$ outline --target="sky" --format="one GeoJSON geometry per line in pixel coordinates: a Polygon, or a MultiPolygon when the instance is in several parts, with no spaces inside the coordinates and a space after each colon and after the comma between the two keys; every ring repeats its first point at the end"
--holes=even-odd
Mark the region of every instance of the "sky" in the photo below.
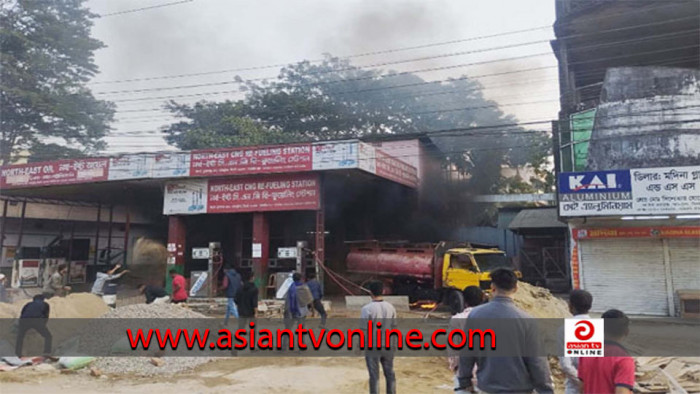
{"type": "Polygon", "coordinates": [[[194,0],[187,2],[172,0],[89,0],[86,4],[93,12],[104,16],[94,20],[93,35],[107,46],[94,54],[100,73],[88,84],[98,98],[114,101],[118,107],[112,134],[106,140],[109,145],[107,153],[144,152],[171,149],[156,132],[174,119],[161,109],[166,97],[179,95],[178,102],[191,103],[204,99],[213,101],[241,98],[235,78],[274,78],[279,72],[277,65],[320,59],[325,52],[337,56],[345,56],[453,41],[461,42],[352,58],[353,64],[360,66],[444,55],[438,58],[408,61],[383,68],[399,71],[414,71],[446,66],[458,66],[447,70],[416,73],[426,80],[437,80],[465,75],[477,78],[485,87],[484,96],[498,102],[504,112],[515,115],[520,121],[554,119],[558,110],[558,89],[556,60],[547,41],[553,38],[554,0],[194,0]],[[523,70],[533,68],[543,69],[496,76],[482,75],[523,70]],[[177,4],[131,12],[122,12],[169,3],[177,4]],[[534,28],[540,29],[508,35],[499,34],[534,28]],[[464,65],[485,61],[490,63],[477,65],[464,65]],[[210,73],[205,75],[171,76],[210,73]],[[256,70],[239,70],[252,67],[256,70]],[[203,84],[210,86],[189,87],[203,84]]]}

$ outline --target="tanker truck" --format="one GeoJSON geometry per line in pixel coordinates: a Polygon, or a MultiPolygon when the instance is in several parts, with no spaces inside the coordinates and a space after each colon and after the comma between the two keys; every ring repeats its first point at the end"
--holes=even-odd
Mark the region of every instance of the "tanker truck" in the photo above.
{"type": "Polygon", "coordinates": [[[375,241],[348,242],[349,250],[346,260],[348,273],[355,276],[380,278],[389,283],[394,295],[408,295],[410,303],[420,300],[433,300],[447,305],[453,313],[461,312],[464,308],[462,290],[469,286],[478,286],[487,291],[490,287],[490,271],[503,267],[515,269],[503,251],[495,248],[478,248],[468,244],[458,244],[445,242],[412,244],[396,242],[392,243],[383,243],[375,241]]]}

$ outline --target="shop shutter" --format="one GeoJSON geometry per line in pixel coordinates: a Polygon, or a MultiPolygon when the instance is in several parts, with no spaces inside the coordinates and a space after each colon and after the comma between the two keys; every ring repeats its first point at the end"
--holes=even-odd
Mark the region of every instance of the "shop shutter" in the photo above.
{"type": "Polygon", "coordinates": [[[677,291],[686,289],[695,290],[700,289],[700,238],[692,239],[668,239],[673,288],[674,301],[676,314],[679,314],[679,301],[677,291]]]}
{"type": "Polygon", "coordinates": [[[582,287],[593,295],[593,311],[600,312],[614,308],[629,314],[668,315],[668,311],[663,250],[663,242],[659,239],[596,239],[596,240],[581,240],[581,260],[583,275],[582,287]]]}

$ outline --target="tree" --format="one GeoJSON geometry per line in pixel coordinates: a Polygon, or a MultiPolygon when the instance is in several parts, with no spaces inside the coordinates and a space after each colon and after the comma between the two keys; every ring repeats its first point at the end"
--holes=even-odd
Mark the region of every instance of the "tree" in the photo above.
{"type": "Polygon", "coordinates": [[[94,51],[105,46],[100,41],[90,37],[91,18],[96,16],[83,7],[83,0],[40,1],[36,0],[18,0],[0,5],[0,65],[2,69],[0,83],[0,162],[9,164],[13,155],[28,149],[32,161],[80,156],[92,153],[104,148],[101,138],[107,134],[114,112],[114,105],[108,101],[97,100],[86,86],[86,82],[98,72],[93,57],[94,51]]]}
{"type": "Polygon", "coordinates": [[[164,129],[169,142],[183,149],[232,146],[251,140],[250,135],[240,135],[244,130],[258,134],[257,141],[266,143],[351,138],[384,134],[400,134],[459,129],[452,133],[436,134],[432,138],[446,155],[445,165],[452,166],[466,176],[470,193],[476,194],[497,192],[501,179],[501,166],[539,162],[548,155],[548,149],[542,149],[549,141],[543,134],[527,131],[519,127],[471,130],[475,127],[517,123],[515,118],[500,111],[497,103],[484,99],[481,84],[467,77],[455,78],[447,81],[431,83],[412,73],[387,72],[377,69],[362,69],[354,66],[347,60],[327,56],[323,62],[315,64],[306,61],[284,67],[276,79],[261,83],[240,81],[247,93],[244,99],[233,102],[180,105],[171,102],[167,107],[175,114],[187,118],[164,129]],[[247,128],[242,128],[230,119],[246,119],[247,128]]]}

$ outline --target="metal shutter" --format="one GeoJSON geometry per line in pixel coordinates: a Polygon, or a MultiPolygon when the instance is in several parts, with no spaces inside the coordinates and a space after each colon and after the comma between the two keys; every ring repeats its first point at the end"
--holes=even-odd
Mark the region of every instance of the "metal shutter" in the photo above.
{"type": "Polygon", "coordinates": [[[670,257],[670,261],[674,301],[676,313],[679,314],[680,308],[677,291],[687,289],[700,289],[700,239],[696,238],[694,239],[668,239],[668,245],[670,257]]]}
{"type": "Polygon", "coordinates": [[[614,308],[629,314],[668,315],[668,308],[664,266],[663,245],[661,239],[596,239],[596,240],[581,240],[582,287],[593,295],[593,311],[600,312],[614,308]]]}

